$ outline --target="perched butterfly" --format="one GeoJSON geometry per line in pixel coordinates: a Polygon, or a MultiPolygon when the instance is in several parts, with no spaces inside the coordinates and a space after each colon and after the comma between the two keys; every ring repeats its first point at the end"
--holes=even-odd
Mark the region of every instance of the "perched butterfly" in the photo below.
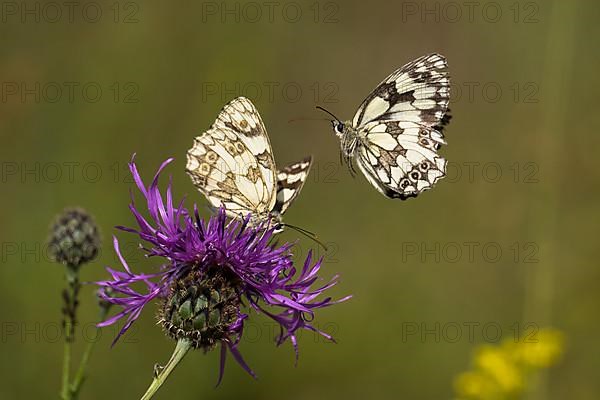
{"type": "Polygon", "coordinates": [[[212,206],[216,208],[223,206],[229,216],[233,218],[244,217],[251,213],[250,224],[255,225],[264,222],[270,222],[278,231],[283,228],[282,215],[298,195],[306,180],[312,163],[312,158],[308,157],[284,168],[280,171],[276,171],[271,146],[262,120],[254,105],[247,98],[239,97],[227,104],[220,113],[212,126],[202,134],[194,139],[193,147],[187,152],[187,161],[186,170],[198,190],[205,195],[212,206]]]}
{"type": "Polygon", "coordinates": [[[380,192],[389,198],[399,198],[403,200],[417,195],[433,186],[446,173],[446,160],[436,153],[445,142],[442,130],[449,120],[448,107],[450,86],[446,60],[442,55],[432,54],[417,59],[396,70],[381,83],[363,102],[351,121],[342,122],[327,110],[318,107],[335,118],[332,122],[334,131],[341,141],[341,154],[353,173],[353,160],[355,160],[368,181],[380,192]]]}

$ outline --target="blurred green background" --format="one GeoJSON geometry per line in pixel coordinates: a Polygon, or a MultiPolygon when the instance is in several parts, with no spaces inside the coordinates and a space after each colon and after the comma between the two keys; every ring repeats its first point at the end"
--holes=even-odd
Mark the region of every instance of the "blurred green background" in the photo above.
{"type": "MultiPolygon", "coordinates": [[[[311,154],[317,159],[303,193],[287,214],[287,222],[315,231],[330,247],[323,270],[325,278],[340,272],[343,281],[332,291],[338,297],[353,293],[353,300],[317,313],[317,324],[335,335],[339,343],[331,344],[307,332],[301,335],[298,367],[290,344],[275,348],[273,326],[265,317],[254,317],[240,350],[261,379],[254,381],[230,359],[222,385],[215,390],[219,354],[192,353],[183,362],[156,398],[338,399],[381,398],[452,399],[454,376],[468,368],[473,347],[535,332],[536,327],[555,326],[567,335],[567,349],[563,361],[538,381],[529,399],[597,399],[600,394],[598,330],[599,283],[597,238],[598,216],[597,97],[599,57],[597,46],[599,7],[597,1],[466,2],[310,1],[292,2],[103,2],[87,3],[3,2],[0,29],[0,158],[1,162],[0,231],[1,254],[0,283],[0,399],[57,398],[63,347],[59,332],[63,269],[49,261],[43,246],[52,217],[68,205],[81,205],[94,215],[103,232],[102,257],[82,271],[83,281],[104,279],[104,265],[117,265],[110,243],[115,232],[127,246],[125,252],[136,271],[152,271],[157,262],[147,262],[133,248],[136,239],[112,228],[135,223],[127,208],[131,185],[125,165],[135,151],[142,175],[148,180],[166,157],[177,158],[167,172],[173,175],[175,195],[206,205],[184,173],[185,155],[194,137],[207,128],[225,103],[240,94],[251,98],[262,113],[279,166],[311,154]],[[447,57],[453,82],[451,107],[454,118],[447,130],[448,145],[440,151],[450,161],[449,176],[434,189],[406,202],[384,199],[360,175],[354,180],[338,161],[339,144],[326,121],[293,119],[323,118],[314,108],[317,103],[348,120],[369,91],[394,69],[419,56],[436,51],[447,57]]],[[[174,345],[155,324],[155,310],[149,307],[126,337],[111,350],[115,329],[104,329],[91,362],[91,374],[83,389],[82,399],[139,398],[149,383],[154,362],[166,362],[174,345]]],[[[91,286],[83,288],[79,332],[92,337],[96,311],[91,286]]],[[[315,244],[301,239],[299,257],[315,244]]],[[[291,241],[297,236],[292,230],[283,236],[291,241]]]]}

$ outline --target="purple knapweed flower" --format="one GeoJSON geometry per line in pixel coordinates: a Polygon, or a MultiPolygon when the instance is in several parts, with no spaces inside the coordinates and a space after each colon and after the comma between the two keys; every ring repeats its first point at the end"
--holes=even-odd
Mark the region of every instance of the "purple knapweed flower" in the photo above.
{"type": "Polygon", "coordinates": [[[228,220],[223,209],[205,223],[199,216],[197,206],[190,212],[184,207],[183,201],[174,206],[170,182],[163,197],[158,187],[159,174],[173,159],[169,159],[160,166],[150,186],[145,187],[133,159],[129,166],[136,185],[146,200],[149,218],[144,217],[133,201],[129,207],[139,227],[135,229],[123,227],[118,228],[138,235],[147,244],[143,248],[149,257],[161,257],[163,262],[159,270],[150,274],[134,273],[120,252],[118,240],[114,237],[114,247],[125,271],[106,268],[112,278],[98,283],[102,299],[123,309],[98,325],[103,326],[111,325],[123,318],[125,322],[115,341],[134,323],[146,305],[155,299],[160,300],[159,320],[167,335],[178,341],[187,341],[191,347],[208,351],[221,344],[220,382],[223,374],[227,350],[250,375],[255,376],[241,356],[238,347],[248,314],[243,311],[244,306],[266,314],[280,325],[281,331],[277,339],[278,346],[289,338],[298,356],[296,333],[300,329],[312,330],[332,341],[332,337],[311,325],[315,310],[347,299],[351,296],[333,302],[330,297],[318,300],[319,296],[337,283],[337,275],[327,283],[312,289],[317,281],[322,259],[312,263],[310,253],[301,268],[296,268],[292,260],[293,244],[271,245],[274,229],[266,224],[255,227],[248,226],[249,216],[242,220],[228,220]],[[147,289],[141,292],[132,287],[144,283],[147,289]]]}

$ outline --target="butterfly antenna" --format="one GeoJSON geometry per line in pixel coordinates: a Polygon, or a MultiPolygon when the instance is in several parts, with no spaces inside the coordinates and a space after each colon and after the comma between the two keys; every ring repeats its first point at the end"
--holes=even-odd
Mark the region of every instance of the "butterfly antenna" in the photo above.
{"type": "Polygon", "coordinates": [[[298,121],[329,121],[329,119],[327,118],[314,118],[298,117],[300,118],[295,118],[288,120],[288,123],[290,123],[298,121]]]}
{"type": "Polygon", "coordinates": [[[283,222],[282,226],[291,228],[314,241],[318,244],[326,251],[328,251],[327,247],[324,243],[319,240],[316,234],[312,232],[296,226],[284,223],[283,222]]]}
{"type": "Polygon", "coordinates": [[[333,117],[336,121],[341,122],[339,118],[338,118],[332,113],[326,109],[320,106],[316,106],[316,108],[323,111],[333,117]]]}

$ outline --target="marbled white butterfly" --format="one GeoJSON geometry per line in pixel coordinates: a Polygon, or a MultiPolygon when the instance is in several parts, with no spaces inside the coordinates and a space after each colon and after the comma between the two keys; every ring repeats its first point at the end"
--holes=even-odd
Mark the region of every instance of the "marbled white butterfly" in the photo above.
{"type": "Polygon", "coordinates": [[[254,225],[267,221],[279,231],[282,227],[282,215],[298,195],[306,180],[313,159],[309,157],[276,171],[270,142],[263,122],[256,108],[247,98],[240,97],[233,100],[224,107],[211,127],[195,139],[193,146],[187,153],[186,171],[199,191],[204,194],[212,206],[216,208],[224,206],[228,216],[235,218],[251,215],[250,223],[254,225]]]}
{"type": "Polygon", "coordinates": [[[431,54],[417,59],[396,70],[381,83],[362,103],[351,121],[342,122],[326,110],[318,107],[335,118],[332,122],[334,131],[341,141],[341,154],[353,172],[352,160],[355,160],[368,181],[380,192],[389,198],[399,198],[403,200],[413,197],[430,188],[446,174],[446,160],[436,153],[444,142],[443,127],[449,120],[448,108],[450,85],[446,59],[438,54],[431,54]]]}

